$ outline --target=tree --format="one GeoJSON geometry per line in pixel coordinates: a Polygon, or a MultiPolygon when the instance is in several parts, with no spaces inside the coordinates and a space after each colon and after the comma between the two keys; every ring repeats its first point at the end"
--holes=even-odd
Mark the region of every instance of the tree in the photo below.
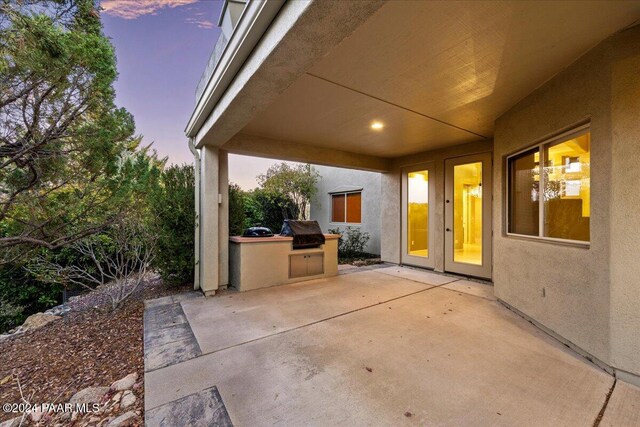
{"type": "Polygon", "coordinates": [[[256,189],[246,195],[252,200],[245,203],[245,212],[255,215],[254,217],[247,215],[250,225],[258,225],[267,227],[275,233],[279,233],[285,219],[293,219],[298,218],[298,208],[289,197],[282,194],[270,192],[263,189],[256,189]]]}
{"type": "Polygon", "coordinates": [[[39,255],[26,268],[43,282],[58,284],[66,287],[71,286],[81,287],[91,290],[99,289],[109,297],[113,311],[136,291],[146,278],[154,258],[157,236],[143,223],[130,217],[112,224],[102,234],[85,237],[70,244],[69,249],[84,259],[86,263],[68,262],[64,256],[55,256],[39,255]]]}
{"type": "Polygon", "coordinates": [[[195,183],[194,170],[192,165],[173,165],[163,170],[155,187],[150,193],[150,218],[158,236],[157,254],[155,258],[154,266],[159,272],[166,283],[182,284],[193,281],[195,259],[194,254],[194,235],[193,228],[195,221],[194,187],[195,183]]]}
{"type": "MultiPolygon", "coordinates": [[[[262,189],[271,194],[282,200],[283,196],[291,201],[295,208],[295,215],[292,219],[306,219],[307,208],[313,195],[315,194],[319,174],[310,164],[301,164],[293,166],[285,162],[269,167],[266,173],[258,176],[258,181],[262,189]]],[[[286,219],[291,217],[286,216],[287,212],[283,211],[286,219]]],[[[287,207],[281,206],[282,210],[287,207]]]]}
{"type": "Polygon", "coordinates": [[[122,202],[130,196],[129,180],[123,178],[124,172],[137,174],[125,164],[141,142],[133,136],[135,128],[132,116],[124,110],[115,107],[113,84],[117,74],[113,47],[104,35],[93,0],[40,0],[22,1],[0,0],[0,246],[4,262],[36,247],[56,249],[100,231],[117,220],[126,208],[122,202]]]}

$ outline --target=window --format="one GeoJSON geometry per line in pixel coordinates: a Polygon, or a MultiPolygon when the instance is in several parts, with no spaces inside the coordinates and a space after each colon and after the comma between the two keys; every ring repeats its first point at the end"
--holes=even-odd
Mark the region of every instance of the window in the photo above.
{"type": "Polygon", "coordinates": [[[331,194],[332,202],[332,215],[331,222],[340,223],[361,223],[361,192],[353,192],[349,193],[331,194]]]}
{"type": "Polygon", "coordinates": [[[550,239],[558,239],[589,243],[590,237],[590,133],[588,127],[583,128],[553,139],[511,156],[507,158],[508,180],[508,218],[507,230],[508,234],[531,236],[550,239]]]}

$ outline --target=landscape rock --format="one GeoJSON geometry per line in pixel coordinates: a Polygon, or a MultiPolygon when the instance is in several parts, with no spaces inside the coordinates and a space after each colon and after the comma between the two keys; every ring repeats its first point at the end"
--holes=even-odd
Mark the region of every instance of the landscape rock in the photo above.
{"type": "Polygon", "coordinates": [[[71,398],[69,402],[73,404],[94,403],[101,403],[104,396],[109,390],[109,387],[88,387],[74,394],[71,398]]]}
{"type": "Polygon", "coordinates": [[[20,426],[22,418],[23,417],[17,417],[0,423],[0,427],[16,427],[20,426]]]}
{"type": "Polygon", "coordinates": [[[109,417],[104,419],[98,423],[98,427],[100,427],[108,425],[113,419],[113,417],[109,417]]]}
{"type": "Polygon", "coordinates": [[[60,316],[65,314],[71,311],[71,307],[66,304],[62,304],[51,308],[45,311],[44,314],[48,314],[60,316]]]}
{"type": "Polygon", "coordinates": [[[53,315],[42,313],[37,313],[28,317],[23,324],[20,329],[24,331],[25,330],[30,330],[37,329],[44,326],[49,323],[50,323],[61,318],[60,316],[53,315]]]}
{"type": "Polygon", "coordinates": [[[137,416],[134,411],[128,411],[111,421],[106,427],[127,427],[132,425],[137,421],[137,416]]]}
{"type": "Polygon", "coordinates": [[[32,421],[36,423],[42,418],[45,413],[42,411],[33,411],[35,412],[30,412],[29,416],[32,421]]]}
{"type": "Polygon", "coordinates": [[[111,390],[118,391],[122,391],[131,389],[134,385],[138,377],[138,373],[134,372],[121,379],[114,382],[111,386],[111,390]]]}
{"type": "Polygon", "coordinates": [[[120,404],[121,408],[125,409],[131,406],[135,403],[137,399],[135,395],[130,391],[126,391],[123,396],[120,402],[120,404]]]}

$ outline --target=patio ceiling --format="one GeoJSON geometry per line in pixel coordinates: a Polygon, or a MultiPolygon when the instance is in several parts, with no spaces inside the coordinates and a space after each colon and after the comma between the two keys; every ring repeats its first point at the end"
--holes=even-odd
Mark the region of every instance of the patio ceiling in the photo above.
{"type": "Polygon", "coordinates": [[[396,2],[386,4],[294,82],[267,107],[258,112],[239,133],[267,139],[388,158],[475,141],[492,138],[495,119],[605,38],[640,19],[640,2],[489,2],[396,2]],[[383,122],[384,129],[376,131],[369,128],[373,121],[383,122]]]}

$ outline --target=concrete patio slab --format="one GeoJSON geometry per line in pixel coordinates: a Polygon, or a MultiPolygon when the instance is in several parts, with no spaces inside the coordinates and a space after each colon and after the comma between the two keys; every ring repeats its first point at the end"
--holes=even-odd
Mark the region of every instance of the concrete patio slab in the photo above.
{"type": "Polygon", "coordinates": [[[602,420],[600,426],[612,427],[616,426],[640,426],[640,388],[622,381],[617,381],[613,392],[611,396],[602,420]]]}
{"type": "Polygon", "coordinates": [[[342,270],[341,271],[339,267],[339,274],[350,274],[363,272],[365,271],[376,270],[384,268],[388,268],[389,264],[385,263],[380,263],[378,264],[374,264],[363,266],[359,266],[361,267],[354,266],[354,268],[349,268],[342,270]]]}
{"type": "Polygon", "coordinates": [[[145,300],[145,308],[151,308],[161,306],[165,306],[170,304],[179,302],[191,299],[202,299],[204,298],[203,294],[199,291],[194,291],[190,292],[186,292],[179,294],[163,297],[145,300]]]}
{"type": "Polygon", "coordinates": [[[468,280],[459,280],[454,282],[448,283],[441,286],[443,288],[451,290],[480,297],[490,300],[496,300],[494,293],[494,289],[492,285],[484,283],[476,282],[468,280]]]}
{"type": "Polygon", "coordinates": [[[212,299],[183,301],[182,306],[203,353],[208,353],[317,322],[403,296],[428,289],[433,286],[392,277],[371,271],[365,271],[359,273],[286,285],[240,293],[229,293],[212,299]]]}
{"type": "MultiPolygon", "coordinates": [[[[435,287],[421,288],[413,281],[389,276],[378,271],[344,275],[348,282],[333,278],[339,285],[328,283],[316,290],[317,306],[339,301],[355,281],[349,300],[354,300],[371,283],[370,293],[388,298],[399,288],[407,294],[396,299],[311,324],[243,343],[145,374],[145,405],[148,411],[214,386],[218,388],[234,426],[287,425],[396,425],[402,423],[417,425],[572,425],[581,426],[593,424],[613,383],[613,378],[495,301],[463,293],[435,287]]],[[[324,312],[314,307],[313,291],[288,285],[243,294],[241,298],[214,298],[206,301],[211,312],[223,310],[228,318],[232,312],[253,311],[256,317],[246,316],[248,329],[259,329],[259,314],[267,315],[265,321],[270,325],[282,309],[281,319],[304,319],[292,307],[298,299],[301,311],[324,312]],[[273,304],[272,309],[258,308],[266,304],[273,304]]],[[[226,328],[210,317],[209,329],[226,328]]],[[[221,336],[214,334],[205,339],[219,340],[221,336]]],[[[208,336],[200,333],[199,340],[208,336]]]]}
{"type": "Polygon", "coordinates": [[[221,397],[216,387],[212,387],[197,393],[196,393],[146,412],[145,415],[145,425],[149,427],[167,427],[180,426],[201,427],[232,427],[232,424],[221,397]]]}
{"type": "Polygon", "coordinates": [[[460,278],[413,268],[396,266],[388,267],[377,270],[381,273],[409,280],[422,283],[438,286],[459,280],[460,278]]]}
{"type": "Polygon", "coordinates": [[[144,326],[145,332],[156,331],[165,328],[171,327],[182,324],[186,324],[187,320],[182,309],[179,304],[176,304],[168,302],[167,304],[154,306],[149,308],[149,307],[145,309],[144,318],[144,326]]]}
{"type": "Polygon", "coordinates": [[[202,354],[191,328],[187,321],[179,301],[192,300],[193,296],[185,296],[177,298],[167,297],[147,301],[144,316],[144,349],[145,371],[150,371],[187,360],[202,354]]]}

